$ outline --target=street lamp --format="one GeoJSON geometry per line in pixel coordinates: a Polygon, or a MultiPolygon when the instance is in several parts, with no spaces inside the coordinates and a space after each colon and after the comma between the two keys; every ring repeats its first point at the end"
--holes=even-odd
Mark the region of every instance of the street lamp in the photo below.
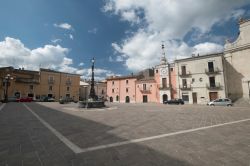
{"type": "Polygon", "coordinates": [[[4,102],[7,103],[8,101],[8,88],[10,83],[10,79],[11,80],[14,78],[9,74],[7,74],[4,78],[5,91],[4,92],[4,102]]]}

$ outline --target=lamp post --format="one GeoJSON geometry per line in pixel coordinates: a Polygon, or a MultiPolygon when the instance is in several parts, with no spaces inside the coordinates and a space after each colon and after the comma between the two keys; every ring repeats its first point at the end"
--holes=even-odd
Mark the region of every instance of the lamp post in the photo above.
{"type": "Polygon", "coordinates": [[[8,89],[10,81],[11,80],[14,78],[9,74],[7,74],[4,78],[5,91],[4,92],[4,102],[7,103],[8,101],[8,89]]]}
{"type": "Polygon", "coordinates": [[[96,96],[94,86],[94,65],[95,59],[94,58],[91,60],[92,64],[92,70],[91,85],[89,97],[94,100],[96,99],[96,96]]]}

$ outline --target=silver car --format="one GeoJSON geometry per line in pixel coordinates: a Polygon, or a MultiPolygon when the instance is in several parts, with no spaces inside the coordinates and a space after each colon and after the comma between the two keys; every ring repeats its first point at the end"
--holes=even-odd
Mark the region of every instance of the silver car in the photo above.
{"type": "Polygon", "coordinates": [[[231,100],[227,98],[222,98],[214,100],[210,102],[209,101],[207,105],[212,106],[232,106],[233,105],[231,100]]]}

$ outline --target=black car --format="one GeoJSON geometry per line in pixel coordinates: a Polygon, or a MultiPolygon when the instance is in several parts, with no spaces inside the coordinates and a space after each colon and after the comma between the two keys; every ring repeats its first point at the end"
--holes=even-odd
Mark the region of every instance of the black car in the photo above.
{"type": "Polygon", "coordinates": [[[165,101],[162,103],[167,104],[176,104],[177,105],[182,104],[183,106],[184,102],[182,99],[172,99],[170,100],[165,101]]]}

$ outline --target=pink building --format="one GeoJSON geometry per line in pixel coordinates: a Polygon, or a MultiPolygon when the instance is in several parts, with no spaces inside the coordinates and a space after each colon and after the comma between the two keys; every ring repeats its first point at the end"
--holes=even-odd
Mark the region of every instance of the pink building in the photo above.
{"type": "Polygon", "coordinates": [[[109,77],[107,80],[107,95],[108,101],[113,102],[119,102],[126,103],[124,102],[131,103],[135,103],[136,101],[136,86],[135,82],[137,81],[137,77],[139,76],[135,76],[131,75],[131,76],[113,77],[109,77]]]}
{"type": "Polygon", "coordinates": [[[115,77],[111,77],[107,79],[107,91],[108,101],[112,102],[131,103],[140,103],[145,102],[143,103],[150,102],[158,102],[159,98],[158,87],[154,77],[154,70],[152,69],[148,69],[141,72],[135,76],[131,75],[132,76],[115,77]]]}

